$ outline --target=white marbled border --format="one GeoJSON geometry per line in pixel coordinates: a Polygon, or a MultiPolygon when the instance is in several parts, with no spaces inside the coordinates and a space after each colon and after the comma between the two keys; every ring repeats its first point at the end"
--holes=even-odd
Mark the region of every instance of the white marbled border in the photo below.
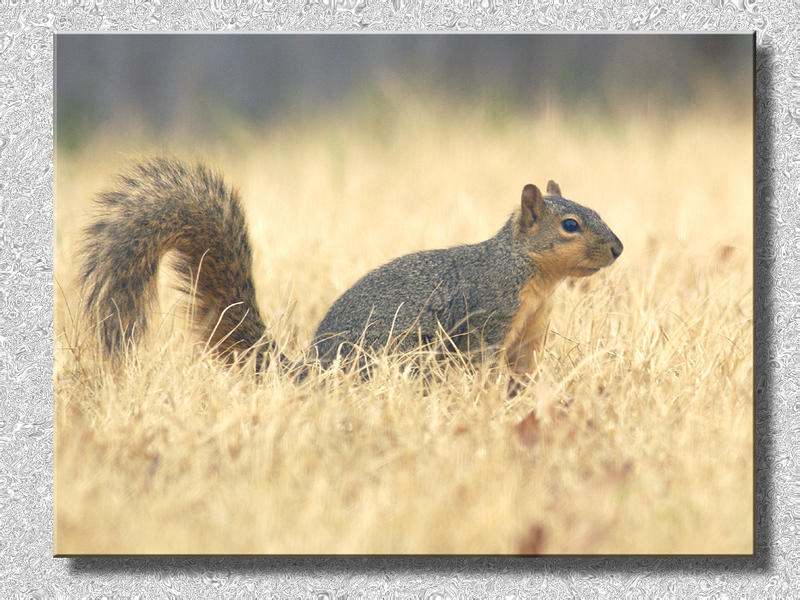
{"type": "Polygon", "coordinates": [[[554,3],[495,0],[447,2],[352,0],[250,0],[213,0],[186,2],[167,0],[66,0],[34,2],[0,0],[0,250],[0,307],[0,513],[0,597],[37,597],[228,597],[514,597],[539,595],[550,598],[585,597],[687,598],[792,597],[800,587],[799,431],[800,395],[799,261],[800,117],[800,10],[796,2],[757,3],[753,0],[717,0],[706,3],[689,0],[586,0],[554,3]],[[617,558],[595,559],[411,558],[120,558],[52,559],[52,379],[53,33],[73,31],[224,31],[628,31],[757,31],[756,172],[756,388],[757,550],[755,558],[617,558]]]}

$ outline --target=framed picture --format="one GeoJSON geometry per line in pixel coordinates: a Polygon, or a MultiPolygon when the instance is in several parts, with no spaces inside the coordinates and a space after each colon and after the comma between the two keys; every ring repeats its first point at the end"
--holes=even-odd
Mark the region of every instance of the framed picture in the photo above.
{"type": "Polygon", "coordinates": [[[55,553],[59,556],[119,554],[610,555],[751,555],[754,550],[753,262],[754,36],[748,34],[642,35],[423,34],[187,35],[60,34],[55,37],[55,553]]]}

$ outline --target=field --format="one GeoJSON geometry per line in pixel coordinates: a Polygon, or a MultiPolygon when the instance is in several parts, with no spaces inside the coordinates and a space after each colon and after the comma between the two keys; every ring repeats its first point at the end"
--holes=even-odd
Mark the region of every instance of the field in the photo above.
{"type": "Polygon", "coordinates": [[[753,532],[752,255],[752,118],[709,105],[673,113],[643,105],[612,120],[547,107],[526,115],[488,103],[456,104],[384,94],[329,115],[291,117],[254,128],[232,123],[225,139],[215,143],[177,137],[168,145],[142,135],[97,137],[81,149],[57,151],[55,273],[56,554],[107,553],[751,553],[753,532]],[[388,359],[368,383],[338,370],[297,383],[272,370],[262,379],[218,363],[189,335],[164,275],[160,312],[150,337],[128,355],[117,373],[92,353],[91,332],[79,316],[76,246],[94,194],[108,186],[117,169],[153,151],[206,160],[242,192],[254,247],[257,296],[270,331],[289,356],[300,356],[328,306],[366,271],[402,253],[483,240],[494,234],[518,202],[522,185],[558,180],[566,197],[595,208],[623,242],[626,250],[614,265],[589,278],[567,281],[558,288],[547,347],[523,391],[508,395],[509,375],[501,365],[470,370],[446,365],[429,388],[388,359]]]}

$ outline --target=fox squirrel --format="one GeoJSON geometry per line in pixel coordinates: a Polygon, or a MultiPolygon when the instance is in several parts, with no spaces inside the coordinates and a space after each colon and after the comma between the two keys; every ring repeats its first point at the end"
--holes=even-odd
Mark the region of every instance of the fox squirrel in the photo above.
{"type": "MultiPolygon", "coordinates": [[[[458,350],[472,357],[504,356],[515,373],[530,371],[533,351],[542,343],[547,329],[553,289],[568,276],[588,276],[613,263],[623,251],[622,243],[595,211],[563,198],[559,186],[550,180],[545,197],[534,184],[524,185],[520,204],[496,235],[481,243],[418,252],[398,258],[366,274],[333,303],[316,330],[311,351],[324,369],[338,357],[353,358],[356,348],[402,351],[443,340],[447,350],[458,350]]],[[[169,250],[177,250],[174,266],[181,277],[180,287],[195,298],[193,321],[199,332],[222,357],[234,357],[233,352],[256,351],[261,362],[276,354],[276,343],[267,335],[256,301],[251,271],[251,246],[238,193],[201,163],[192,166],[164,157],[144,161],[119,177],[119,186],[98,196],[98,216],[86,229],[80,278],[84,287],[84,311],[96,321],[103,348],[110,354],[146,329],[149,309],[156,296],[156,275],[161,257],[169,250]]]]}

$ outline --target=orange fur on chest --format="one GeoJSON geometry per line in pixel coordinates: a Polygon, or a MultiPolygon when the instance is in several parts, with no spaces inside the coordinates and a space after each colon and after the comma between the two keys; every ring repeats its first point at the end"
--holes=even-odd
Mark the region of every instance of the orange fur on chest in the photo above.
{"type": "Polygon", "coordinates": [[[533,355],[536,350],[540,349],[545,340],[552,305],[551,298],[553,287],[541,285],[538,281],[532,280],[520,291],[520,306],[513,318],[508,332],[503,343],[503,352],[510,366],[515,372],[522,373],[530,371],[533,366],[533,355]]]}

